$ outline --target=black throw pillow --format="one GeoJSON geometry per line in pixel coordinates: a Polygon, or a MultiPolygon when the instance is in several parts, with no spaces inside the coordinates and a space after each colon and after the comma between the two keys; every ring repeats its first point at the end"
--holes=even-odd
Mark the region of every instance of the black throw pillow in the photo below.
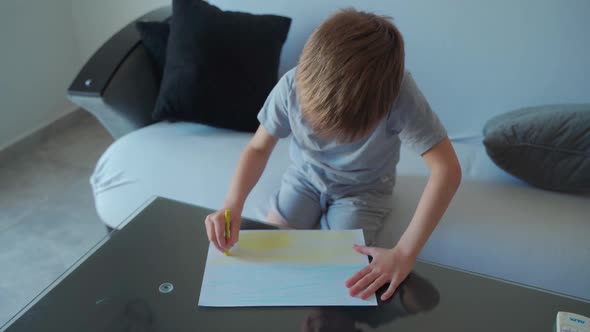
{"type": "Polygon", "coordinates": [[[278,80],[278,70],[281,52],[291,24],[291,18],[273,15],[258,15],[240,12],[224,11],[202,0],[174,0],[163,78],[153,117],[156,121],[167,120],[192,121],[216,127],[252,132],[258,127],[257,115],[268,95],[278,80]]]}
{"type": "Polygon", "coordinates": [[[150,22],[140,21],[135,24],[139,32],[144,46],[152,61],[159,80],[161,81],[166,60],[166,51],[170,29],[169,22],[156,22],[158,21],[150,22]]]}

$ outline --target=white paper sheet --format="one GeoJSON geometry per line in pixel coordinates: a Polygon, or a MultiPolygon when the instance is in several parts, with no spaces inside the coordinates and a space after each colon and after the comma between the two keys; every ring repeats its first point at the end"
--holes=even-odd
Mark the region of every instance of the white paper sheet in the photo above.
{"type": "Polygon", "coordinates": [[[344,282],[368,263],[367,257],[354,251],[352,244],[365,245],[362,230],[329,231],[317,230],[247,230],[240,232],[240,240],[227,257],[210,244],[199,300],[199,306],[222,307],[267,306],[366,306],[377,305],[374,295],[365,300],[350,296],[344,282]]]}

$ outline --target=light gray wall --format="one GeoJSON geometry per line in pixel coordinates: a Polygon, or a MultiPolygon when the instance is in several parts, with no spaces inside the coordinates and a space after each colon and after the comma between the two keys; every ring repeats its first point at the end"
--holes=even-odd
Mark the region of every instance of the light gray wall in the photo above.
{"type": "Polygon", "coordinates": [[[289,0],[215,0],[210,1],[224,9],[288,15],[293,18],[293,25],[283,52],[282,72],[294,65],[303,43],[314,26],[318,24],[330,13],[339,8],[350,6],[392,16],[405,37],[407,48],[407,64],[428,99],[454,137],[479,135],[485,121],[494,115],[519,107],[548,103],[590,102],[590,1],[586,0],[389,0],[326,0],[305,2],[289,0]]]}
{"type": "MultiPolygon", "coordinates": [[[[284,51],[281,73],[294,65],[304,41],[315,25],[336,9],[351,6],[393,16],[405,37],[407,46],[407,64],[430,102],[454,137],[478,135],[485,121],[494,115],[519,107],[548,103],[590,102],[590,45],[587,34],[590,29],[590,0],[496,0],[411,0],[366,1],[360,0],[324,0],[311,3],[286,0],[212,0],[214,4],[226,9],[287,15],[293,18],[293,25],[284,51]]],[[[5,45],[0,56],[0,147],[59,116],[69,107],[63,96],[65,89],[79,68],[105,40],[131,20],[154,8],[169,4],[171,0],[57,0],[49,2],[29,2],[17,0],[2,0],[0,4],[0,40],[5,45]],[[49,65],[41,60],[50,60],[49,65]]]]}
{"type": "Polygon", "coordinates": [[[62,0],[42,1],[0,0],[0,44],[2,48],[0,52],[0,150],[48,124],[71,111],[75,108],[65,97],[67,88],[83,64],[109,37],[131,20],[152,9],[171,3],[171,0],[62,0]]]}
{"type": "Polygon", "coordinates": [[[82,60],[87,61],[96,50],[111,36],[131,21],[151,10],[172,3],[168,0],[72,0],[72,11],[77,42],[79,46],[82,60]]]}
{"type": "Polygon", "coordinates": [[[34,1],[12,0],[1,0],[0,5],[0,97],[0,150],[10,144],[53,121],[73,109],[65,97],[66,90],[81,62],[78,49],[75,43],[73,31],[73,22],[71,12],[71,0],[34,1]]]}

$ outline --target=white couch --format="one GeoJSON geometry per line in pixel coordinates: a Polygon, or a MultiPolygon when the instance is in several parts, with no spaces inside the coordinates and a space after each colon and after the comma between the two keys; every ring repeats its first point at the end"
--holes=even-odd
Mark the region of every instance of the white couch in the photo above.
{"type": "MultiPolygon", "coordinates": [[[[420,255],[421,259],[574,296],[590,299],[590,230],[588,197],[566,195],[539,190],[523,184],[500,171],[489,160],[480,142],[464,143],[455,144],[464,174],[464,180],[451,206],[420,255]]],[[[91,179],[99,215],[111,227],[124,227],[120,223],[144,202],[157,195],[213,209],[220,208],[239,154],[252,135],[187,123],[158,123],[135,131],[117,140],[102,156],[91,179]]],[[[427,170],[421,158],[402,149],[398,180],[395,191],[394,208],[382,233],[380,243],[391,246],[401,234],[409,221],[426,182],[427,170]]],[[[273,152],[263,176],[247,200],[243,213],[244,217],[263,220],[268,207],[268,195],[278,187],[282,173],[289,163],[288,141],[281,141],[273,152]]]]}
{"type": "MultiPolygon", "coordinates": [[[[213,209],[220,208],[238,157],[251,135],[189,123],[151,123],[150,115],[157,93],[156,76],[149,70],[150,62],[132,22],[101,47],[82,69],[69,90],[71,100],[94,114],[117,139],[99,160],[91,180],[99,215],[106,224],[115,227],[123,227],[122,222],[147,200],[155,196],[162,196],[213,209]]],[[[544,191],[530,187],[502,172],[489,160],[477,135],[482,129],[469,115],[449,117],[446,108],[439,108],[434,97],[434,106],[445,124],[452,124],[449,131],[463,168],[464,180],[452,204],[420,255],[421,259],[590,300],[590,197],[568,195],[544,191]],[[466,129],[472,140],[459,139],[453,135],[463,135],[459,127],[466,129]],[[450,117],[462,123],[450,122],[450,117]]],[[[393,245],[409,221],[426,182],[427,170],[420,157],[402,149],[392,213],[379,241],[384,245],[393,245]]],[[[282,141],[277,146],[260,181],[251,194],[243,212],[244,217],[262,220],[267,210],[269,194],[277,187],[283,171],[288,165],[287,141],[282,141]]],[[[309,15],[309,10],[290,2],[273,2],[267,4],[270,12],[289,11],[295,19],[282,57],[281,72],[293,66],[305,36],[320,18],[320,14],[309,15]]],[[[265,11],[258,1],[232,2],[242,10],[265,11]]],[[[168,7],[145,15],[142,19],[163,19],[171,12],[168,7]]],[[[333,1],[318,4],[320,12],[325,13],[341,5],[333,1]]],[[[229,1],[214,1],[230,7],[229,1]]],[[[360,1],[348,1],[361,6],[360,1]]]]}

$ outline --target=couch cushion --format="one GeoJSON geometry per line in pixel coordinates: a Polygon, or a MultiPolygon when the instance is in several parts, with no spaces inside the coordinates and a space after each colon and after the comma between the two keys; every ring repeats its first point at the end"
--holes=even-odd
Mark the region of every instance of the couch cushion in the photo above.
{"type": "Polygon", "coordinates": [[[525,108],[497,116],[488,121],[484,129],[484,144],[489,155],[499,167],[531,184],[545,189],[568,192],[590,192],[590,103],[579,105],[548,105],[525,108]]]}
{"type": "MultiPolygon", "coordinates": [[[[420,258],[430,261],[590,299],[590,267],[587,263],[590,251],[590,242],[586,237],[590,232],[588,196],[574,196],[539,190],[522,184],[495,167],[486,154],[480,141],[473,143],[454,143],[464,174],[464,181],[447,213],[420,254],[420,258]]],[[[91,180],[99,215],[108,225],[122,227],[127,218],[147,200],[157,195],[213,209],[219,208],[223,201],[236,163],[242,150],[252,135],[195,124],[181,123],[159,123],[136,131],[116,141],[101,157],[91,180]]],[[[381,245],[392,245],[401,235],[411,217],[426,182],[428,171],[420,157],[402,148],[392,212],[379,239],[381,245]]],[[[268,208],[268,199],[271,193],[278,188],[282,174],[289,164],[288,140],[280,140],[276,147],[260,180],[248,198],[243,213],[244,217],[263,220],[268,208]]]]}
{"type": "Polygon", "coordinates": [[[178,120],[199,122],[213,126],[251,132],[256,130],[258,123],[256,116],[271,90],[278,81],[278,70],[281,51],[290,27],[291,20],[287,17],[272,15],[256,15],[247,13],[223,11],[201,0],[174,0],[165,67],[159,95],[156,104],[153,116],[154,120],[178,120]]]}

